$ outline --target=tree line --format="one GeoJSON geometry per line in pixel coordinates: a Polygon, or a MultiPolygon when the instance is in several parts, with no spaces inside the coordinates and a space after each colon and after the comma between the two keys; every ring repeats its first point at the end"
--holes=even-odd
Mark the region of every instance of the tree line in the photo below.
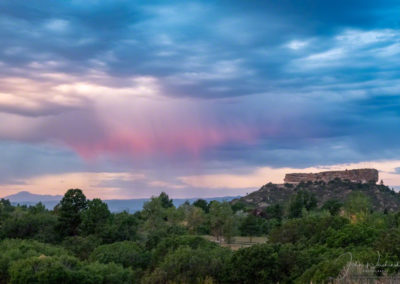
{"type": "Polygon", "coordinates": [[[400,260],[400,251],[397,247],[400,240],[400,212],[373,212],[369,199],[361,192],[355,190],[345,201],[329,200],[318,208],[315,196],[305,190],[298,191],[284,204],[275,204],[262,209],[250,207],[239,202],[235,203],[199,200],[191,204],[187,202],[176,208],[167,194],[163,193],[144,204],[143,209],[133,214],[127,212],[111,213],[106,203],[99,199],[88,200],[80,189],[69,189],[54,210],[48,210],[40,203],[34,206],[13,206],[8,200],[0,199],[0,283],[310,283],[325,283],[339,278],[350,262],[364,265],[379,262],[374,268],[373,277],[396,274],[400,268],[390,264],[400,260]],[[259,236],[266,236],[267,242],[234,250],[222,245],[233,242],[240,236],[259,236]],[[213,235],[216,241],[206,240],[206,235],[213,235]]]}

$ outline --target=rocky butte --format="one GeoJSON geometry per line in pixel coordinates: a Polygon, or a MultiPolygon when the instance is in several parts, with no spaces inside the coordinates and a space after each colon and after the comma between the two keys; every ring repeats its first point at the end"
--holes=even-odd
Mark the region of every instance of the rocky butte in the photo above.
{"type": "Polygon", "coordinates": [[[358,169],[339,171],[328,171],[316,173],[292,173],[286,174],[284,181],[285,183],[296,184],[303,182],[307,182],[312,181],[310,182],[322,181],[326,183],[333,180],[338,178],[342,180],[346,180],[357,183],[370,183],[368,182],[376,183],[378,180],[378,171],[375,169],[371,169],[365,168],[367,169],[358,169]]]}
{"type": "Polygon", "coordinates": [[[286,175],[284,184],[275,184],[269,183],[264,185],[260,189],[238,199],[233,200],[232,204],[240,203],[259,212],[263,212],[264,208],[273,205],[278,204],[286,206],[294,195],[301,191],[307,191],[315,196],[319,207],[322,207],[327,201],[336,200],[345,203],[349,195],[355,191],[361,192],[368,197],[374,210],[382,211],[386,210],[391,211],[396,211],[400,210],[400,194],[382,184],[377,184],[378,178],[378,171],[375,169],[353,169],[355,170],[335,171],[331,171],[315,173],[294,173],[286,175]]]}

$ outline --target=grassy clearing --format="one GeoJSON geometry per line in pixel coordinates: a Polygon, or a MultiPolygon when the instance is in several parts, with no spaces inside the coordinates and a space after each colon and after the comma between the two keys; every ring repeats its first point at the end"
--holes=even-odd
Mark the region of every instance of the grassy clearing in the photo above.
{"type": "MultiPolygon", "coordinates": [[[[232,241],[231,243],[227,243],[224,241],[221,242],[221,246],[231,248],[232,250],[236,250],[244,247],[248,247],[253,245],[267,242],[267,237],[251,237],[253,238],[240,236],[235,236],[232,241]]],[[[214,242],[219,243],[215,236],[207,235],[201,236],[208,240],[214,242]]]]}

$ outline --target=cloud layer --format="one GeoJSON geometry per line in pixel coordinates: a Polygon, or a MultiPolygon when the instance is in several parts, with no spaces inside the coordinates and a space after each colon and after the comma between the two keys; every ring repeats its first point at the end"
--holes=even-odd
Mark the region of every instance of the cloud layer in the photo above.
{"type": "MultiPolygon", "coordinates": [[[[13,1],[0,3],[0,35],[2,46],[0,58],[0,158],[5,163],[0,168],[0,179],[3,195],[24,187],[49,192],[61,189],[46,182],[64,176],[76,181],[96,196],[131,197],[146,196],[165,190],[176,196],[206,196],[242,193],[246,188],[219,178],[265,170],[265,182],[277,179],[281,174],[273,169],[312,169],[327,166],[376,161],[376,166],[400,159],[399,133],[400,82],[398,74],[400,67],[400,31],[395,10],[400,7],[396,1],[337,1],[333,3],[319,2],[285,1],[281,3],[258,1],[247,2],[161,1],[85,1],[52,2],[44,1],[13,1]],[[216,181],[205,183],[195,177],[216,176],[216,181]],[[143,179],[127,180],[126,175],[141,175],[143,179]],[[78,182],[84,177],[98,182],[78,182]],[[114,175],[112,179],[104,178],[108,173],[114,175]]],[[[390,178],[392,186],[400,185],[396,178],[390,178]]]]}

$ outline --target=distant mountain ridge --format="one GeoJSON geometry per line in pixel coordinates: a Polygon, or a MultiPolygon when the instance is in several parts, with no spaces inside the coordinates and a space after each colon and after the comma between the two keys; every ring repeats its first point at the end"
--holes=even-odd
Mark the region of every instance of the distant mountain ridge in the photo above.
{"type": "Polygon", "coordinates": [[[63,196],[59,195],[46,195],[34,194],[27,191],[22,191],[15,194],[6,196],[2,198],[10,200],[10,202],[40,202],[57,201],[61,200],[63,196]]]}
{"type": "MultiPolygon", "coordinates": [[[[40,202],[48,209],[52,209],[59,203],[63,196],[59,195],[46,195],[34,194],[27,191],[22,191],[15,194],[6,196],[1,198],[10,200],[13,205],[18,205],[16,204],[31,206],[36,204],[40,202]]],[[[118,212],[127,211],[131,213],[141,210],[143,207],[144,203],[150,200],[150,198],[143,198],[141,199],[117,199],[103,200],[108,206],[111,212],[118,212]]],[[[213,200],[222,201],[230,201],[234,199],[240,198],[240,196],[222,196],[224,197],[202,198],[208,202],[213,200]]],[[[200,198],[179,198],[173,200],[174,205],[178,207],[188,200],[191,203],[195,201],[200,198]]]]}

